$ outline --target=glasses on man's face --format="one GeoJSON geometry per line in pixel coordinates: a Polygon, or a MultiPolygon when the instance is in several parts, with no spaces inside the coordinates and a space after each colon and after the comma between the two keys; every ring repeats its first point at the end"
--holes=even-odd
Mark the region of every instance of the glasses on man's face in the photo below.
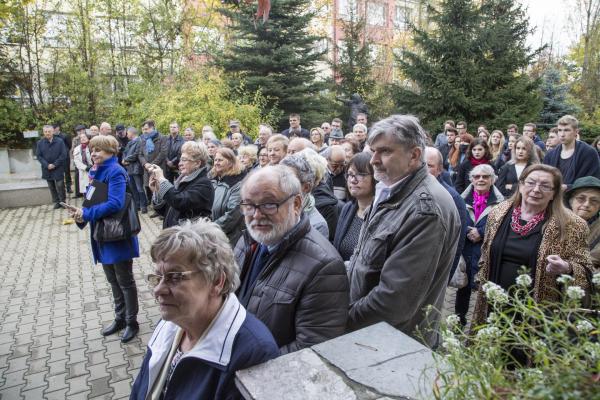
{"type": "Polygon", "coordinates": [[[525,187],[529,189],[533,189],[537,186],[542,192],[551,192],[554,190],[553,186],[533,180],[528,179],[523,182],[525,187]]]}
{"type": "Polygon", "coordinates": [[[190,158],[185,158],[184,157],[180,158],[180,161],[183,162],[194,162],[194,160],[190,158]]]}
{"type": "Polygon", "coordinates": [[[297,192],[287,197],[283,200],[279,202],[274,202],[258,204],[255,204],[244,201],[240,202],[240,209],[243,215],[248,216],[252,216],[258,208],[263,215],[273,215],[277,213],[280,206],[287,202],[290,199],[297,195],[297,192]]]}
{"type": "Polygon", "coordinates": [[[490,175],[474,175],[472,176],[474,180],[485,179],[491,178],[490,177],[490,175]]]}
{"type": "Polygon", "coordinates": [[[170,287],[174,287],[183,281],[191,278],[188,277],[201,271],[184,271],[180,272],[168,272],[163,275],[157,274],[147,274],[147,280],[151,288],[153,288],[159,285],[163,279],[165,284],[170,287]]]}
{"type": "Polygon", "coordinates": [[[369,173],[346,173],[345,176],[346,180],[352,181],[356,180],[357,181],[363,181],[367,176],[371,176],[370,175],[369,173]]]}

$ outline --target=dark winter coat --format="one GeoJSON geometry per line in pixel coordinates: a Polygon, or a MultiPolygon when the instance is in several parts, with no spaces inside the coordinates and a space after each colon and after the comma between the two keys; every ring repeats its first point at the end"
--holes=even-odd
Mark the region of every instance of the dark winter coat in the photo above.
{"type": "MultiPolygon", "coordinates": [[[[164,400],[194,400],[198,399],[231,400],[244,399],[235,385],[235,375],[236,371],[245,369],[277,357],[279,353],[272,336],[266,327],[251,314],[246,312],[232,293],[227,298],[220,313],[201,342],[197,343],[190,351],[184,354],[175,368],[166,389],[164,400]]],[[[130,395],[130,400],[146,400],[158,377],[159,372],[180,329],[175,323],[160,320],[148,344],[148,348],[130,395]]]]}
{"type": "Polygon", "coordinates": [[[339,215],[338,221],[333,242],[334,247],[339,250],[341,243],[349,229],[356,214],[358,210],[358,204],[354,199],[345,203],[339,215]]]}
{"type": "MultiPolygon", "coordinates": [[[[349,296],[349,286],[344,263],[335,249],[322,234],[311,228],[308,217],[303,215],[299,223],[286,235],[269,256],[267,263],[260,273],[247,299],[240,299],[243,305],[265,323],[272,333],[283,354],[299,350],[339,336],[344,333],[348,314],[349,296]]],[[[246,231],[235,248],[235,257],[241,272],[242,285],[247,276],[258,245],[246,231]]]]}
{"type": "Polygon", "coordinates": [[[123,155],[123,162],[129,163],[124,167],[129,175],[143,175],[143,168],[139,160],[139,155],[141,143],[141,139],[139,137],[135,139],[128,142],[124,150],[123,155]]]}
{"type": "Polygon", "coordinates": [[[207,176],[207,166],[202,168],[187,176],[183,177],[179,183],[177,188],[172,184],[166,180],[161,182],[158,193],[158,197],[161,201],[154,207],[155,211],[164,216],[163,224],[163,228],[167,228],[178,224],[183,220],[193,220],[202,217],[211,217],[214,194],[213,186],[207,176]]]}
{"type": "MultiPolygon", "coordinates": [[[[154,150],[152,153],[148,153],[143,135],[141,137],[141,142],[139,148],[139,160],[143,168],[147,162],[159,166],[164,172],[166,169],[166,160],[168,148],[167,141],[168,138],[160,134],[153,140],[154,144],[154,150]]],[[[149,186],[149,173],[144,169],[144,185],[149,186]]]]}
{"type": "MultiPolygon", "coordinates": [[[[296,136],[302,137],[308,139],[310,139],[310,132],[306,129],[301,127],[300,130],[300,135],[296,134],[296,136]]],[[[290,136],[290,128],[288,128],[281,132],[281,134],[289,138],[290,136]]]]}
{"type": "MultiPolygon", "coordinates": [[[[495,185],[499,190],[505,198],[507,198],[513,195],[517,189],[518,184],[519,180],[514,163],[505,163],[500,169],[498,174],[498,178],[495,185]],[[510,190],[506,189],[506,184],[513,184],[510,190]]],[[[527,167],[532,164],[527,163],[527,167]]]]}
{"type": "Polygon", "coordinates": [[[312,193],[315,199],[315,207],[323,217],[327,223],[329,234],[329,240],[332,241],[334,237],[338,219],[338,200],[329,186],[327,185],[324,179],[320,184],[313,188],[312,193]]]}
{"type": "Polygon", "coordinates": [[[51,180],[63,180],[68,160],[67,149],[63,140],[56,136],[50,141],[44,137],[37,143],[36,156],[41,165],[42,171],[42,179],[51,180]],[[56,167],[52,170],[48,169],[48,164],[52,164],[56,167]]]}
{"type": "Polygon", "coordinates": [[[475,276],[479,270],[478,262],[481,256],[481,246],[483,244],[487,221],[487,217],[492,208],[504,200],[504,198],[500,191],[494,186],[491,187],[489,196],[486,207],[477,220],[475,218],[473,204],[473,187],[470,185],[461,195],[465,201],[467,209],[467,225],[470,227],[475,227],[482,239],[479,242],[475,243],[468,239],[465,232],[465,238],[463,254],[466,264],[466,270],[469,275],[469,281],[474,289],[475,276]]]}
{"type": "MultiPolygon", "coordinates": [[[[591,146],[581,141],[576,141],[575,150],[573,154],[572,168],[563,177],[563,182],[568,185],[571,185],[577,178],[588,176],[593,176],[600,179],[600,159],[597,151],[591,146]]],[[[547,153],[544,159],[544,164],[550,165],[558,168],[562,149],[562,144],[559,144],[556,148],[547,153]]]]}

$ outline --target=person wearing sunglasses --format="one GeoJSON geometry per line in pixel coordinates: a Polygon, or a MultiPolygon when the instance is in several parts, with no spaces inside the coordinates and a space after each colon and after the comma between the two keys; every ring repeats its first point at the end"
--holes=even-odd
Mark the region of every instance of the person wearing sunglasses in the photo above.
{"type": "Polygon", "coordinates": [[[518,190],[510,199],[499,204],[489,212],[485,235],[481,249],[480,270],[479,275],[480,281],[474,313],[472,327],[479,326],[485,322],[489,311],[483,287],[486,282],[491,281],[507,290],[514,285],[522,266],[526,266],[532,279],[531,292],[535,301],[540,302],[560,301],[562,285],[557,282],[557,277],[564,274],[573,277],[572,284],[587,290],[589,286],[586,276],[591,272],[592,264],[587,241],[589,230],[585,221],[566,209],[563,203],[563,182],[561,173],[557,168],[542,164],[535,164],[526,168],[521,175],[518,190]]]}
{"type": "Polygon", "coordinates": [[[338,221],[333,244],[341,255],[344,261],[348,261],[352,255],[358,242],[360,232],[365,216],[366,209],[371,205],[375,194],[375,188],[376,182],[373,176],[374,170],[370,163],[371,155],[367,153],[358,153],[350,161],[346,173],[346,180],[350,201],[346,202],[341,211],[338,221]]]}
{"type": "Polygon", "coordinates": [[[280,355],[277,346],[267,327],[241,305],[234,292],[239,283],[238,271],[228,239],[217,224],[204,218],[193,224],[189,222],[163,230],[151,246],[150,253],[156,270],[146,278],[158,303],[162,319],[158,323],[149,341],[146,354],[132,389],[130,399],[219,399],[242,398],[234,383],[235,372],[262,363],[280,355]]]}
{"type": "Polygon", "coordinates": [[[494,185],[496,178],[493,167],[487,163],[473,167],[470,173],[470,184],[462,194],[467,210],[467,222],[466,236],[462,253],[465,260],[468,283],[465,287],[457,290],[455,305],[455,313],[459,316],[462,326],[467,325],[466,317],[469,307],[472,290],[475,288],[475,276],[478,271],[478,263],[481,253],[481,246],[483,241],[488,215],[492,208],[505,199],[494,185]]]}

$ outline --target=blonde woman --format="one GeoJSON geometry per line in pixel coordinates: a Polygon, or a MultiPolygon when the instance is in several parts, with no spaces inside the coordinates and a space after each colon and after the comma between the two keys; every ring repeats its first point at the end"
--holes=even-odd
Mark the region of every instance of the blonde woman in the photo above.
{"type": "Polygon", "coordinates": [[[240,210],[240,193],[241,183],[246,174],[245,170],[233,151],[225,147],[217,149],[214,159],[214,163],[209,175],[211,179],[214,190],[214,200],[212,208],[212,220],[218,224],[228,237],[233,247],[239,238],[244,227],[244,220],[240,210]]]}
{"type": "Polygon", "coordinates": [[[489,147],[492,154],[492,164],[495,164],[499,157],[501,156],[504,149],[505,140],[502,131],[498,130],[493,130],[488,141],[489,147]]]}

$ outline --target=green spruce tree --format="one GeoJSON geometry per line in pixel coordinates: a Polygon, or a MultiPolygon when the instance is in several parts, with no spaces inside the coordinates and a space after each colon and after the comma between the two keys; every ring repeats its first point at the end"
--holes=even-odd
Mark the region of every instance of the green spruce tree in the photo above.
{"type": "Polygon", "coordinates": [[[541,102],[537,88],[540,83],[529,78],[524,71],[535,55],[526,45],[525,41],[529,31],[528,22],[522,7],[513,0],[489,0],[481,3],[470,0],[442,0],[437,8],[429,8],[430,19],[434,28],[430,31],[413,27],[416,51],[404,51],[398,61],[402,72],[414,85],[410,87],[397,87],[396,102],[403,112],[411,112],[420,116],[428,127],[436,128],[446,119],[463,119],[471,123],[485,123],[491,127],[502,127],[509,123],[536,119],[541,108],[541,102]]]}
{"type": "Polygon", "coordinates": [[[339,78],[339,82],[336,86],[336,90],[338,94],[349,98],[352,94],[357,93],[366,98],[373,88],[375,84],[372,74],[372,69],[373,65],[370,53],[370,43],[366,37],[365,29],[366,25],[366,20],[350,13],[349,20],[342,23],[342,28],[344,32],[344,44],[343,48],[338,48],[339,60],[333,66],[335,75],[339,78]]]}
{"type": "Polygon", "coordinates": [[[314,15],[310,10],[310,0],[276,0],[271,3],[270,19],[265,23],[253,20],[254,6],[247,6],[241,3],[239,8],[226,8],[221,11],[231,22],[231,35],[229,43],[224,52],[216,61],[225,71],[230,85],[234,88],[242,87],[246,91],[252,93],[260,90],[262,95],[266,98],[269,107],[276,107],[284,113],[280,123],[280,128],[285,128],[288,113],[299,113],[302,117],[302,125],[306,127],[312,122],[317,123],[316,115],[321,113],[318,94],[324,85],[316,79],[316,63],[321,60],[324,52],[316,50],[319,37],[309,33],[308,28],[314,15]]]}
{"type": "Polygon", "coordinates": [[[553,66],[549,66],[543,74],[541,88],[543,99],[543,108],[540,114],[540,122],[547,124],[555,124],[558,119],[564,115],[569,114],[575,114],[579,111],[577,107],[568,101],[569,85],[561,82],[561,75],[560,70],[553,66]]]}

